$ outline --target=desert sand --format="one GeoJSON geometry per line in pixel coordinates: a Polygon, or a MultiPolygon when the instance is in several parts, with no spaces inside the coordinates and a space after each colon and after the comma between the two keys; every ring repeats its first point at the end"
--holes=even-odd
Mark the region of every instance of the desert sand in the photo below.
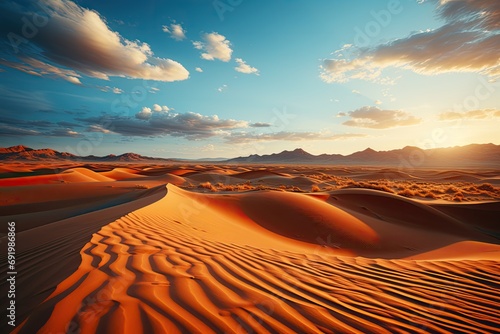
{"type": "MultiPolygon", "coordinates": [[[[500,300],[500,170],[454,170],[430,169],[406,170],[357,167],[216,165],[112,164],[40,164],[19,162],[2,165],[0,173],[0,204],[2,221],[16,221],[16,296],[17,326],[13,328],[2,322],[1,332],[28,333],[419,333],[498,333],[500,300]]],[[[5,252],[1,252],[0,261],[2,268],[7,267],[5,252]]],[[[6,291],[6,280],[1,279],[2,291],[6,291]]],[[[2,305],[8,303],[3,292],[2,305]]],[[[7,231],[2,230],[2,245],[7,231]]]]}

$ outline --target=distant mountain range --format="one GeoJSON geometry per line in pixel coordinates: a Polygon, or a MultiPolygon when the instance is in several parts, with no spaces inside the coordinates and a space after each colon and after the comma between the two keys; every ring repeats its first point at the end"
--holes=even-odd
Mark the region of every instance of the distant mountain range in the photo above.
{"type": "Polygon", "coordinates": [[[92,155],[86,156],[79,156],[66,152],[59,152],[49,148],[43,149],[34,149],[21,145],[5,148],[0,148],[0,161],[74,161],[97,162],[125,162],[156,161],[173,161],[169,159],[156,158],[144,156],[134,153],[126,153],[119,155],[96,156],[92,155]]]}
{"type": "Polygon", "coordinates": [[[285,151],[278,153],[267,155],[259,155],[255,154],[247,157],[242,157],[226,160],[230,163],[277,164],[291,163],[297,164],[362,165],[389,166],[394,166],[410,168],[421,167],[436,167],[440,166],[447,167],[464,167],[481,166],[500,167],[500,145],[488,144],[472,144],[465,146],[460,146],[445,148],[437,148],[424,150],[420,148],[412,146],[407,146],[401,149],[388,151],[376,151],[370,148],[347,155],[335,154],[329,154],[313,155],[299,148],[293,151],[285,151]]]}
{"type": "MultiPolygon", "coordinates": [[[[224,160],[214,159],[202,159],[189,161],[221,162],[235,164],[305,164],[338,165],[359,165],[394,166],[406,168],[427,167],[476,167],[481,166],[495,168],[500,168],[500,145],[496,145],[491,144],[475,144],[447,148],[423,149],[417,147],[407,146],[401,149],[386,151],[376,151],[370,148],[349,155],[329,154],[313,155],[299,148],[289,151],[267,155],[253,155],[224,160]]],[[[0,148],[0,161],[73,161],[96,162],[144,162],[149,161],[180,162],[188,160],[156,158],[144,156],[134,153],[126,153],[119,155],[95,156],[91,155],[82,157],[66,152],[60,152],[50,149],[34,149],[20,145],[6,148],[0,148]]]]}
{"type": "Polygon", "coordinates": [[[329,154],[313,155],[299,148],[292,151],[284,151],[280,153],[267,155],[251,155],[247,157],[240,157],[227,160],[228,163],[267,164],[313,164],[336,165],[361,165],[396,166],[405,168],[426,167],[436,167],[440,166],[447,167],[457,166],[466,167],[481,166],[496,167],[500,168],[500,145],[496,145],[491,144],[473,144],[459,147],[441,148],[430,149],[424,150],[417,147],[407,146],[401,149],[386,151],[376,151],[370,148],[349,155],[333,154],[329,154]]]}

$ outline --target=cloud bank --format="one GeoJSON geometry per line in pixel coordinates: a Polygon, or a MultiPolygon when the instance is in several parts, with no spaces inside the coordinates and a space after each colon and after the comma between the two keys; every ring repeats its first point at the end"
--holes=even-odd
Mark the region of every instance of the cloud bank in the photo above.
{"type": "Polygon", "coordinates": [[[47,0],[36,4],[28,1],[13,2],[7,1],[3,3],[0,12],[0,31],[7,39],[2,42],[10,47],[3,49],[10,52],[10,64],[4,60],[3,64],[26,72],[35,75],[51,75],[61,77],[71,82],[78,84],[80,75],[76,72],[92,77],[107,80],[113,76],[169,82],[188,79],[189,73],[180,63],[170,59],[156,57],[148,44],[137,40],[129,40],[109,28],[105,20],[98,12],[84,8],[71,1],[65,0],[47,0]],[[30,39],[22,42],[15,40],[13,36],[23,36],[23,22],[22,17],[31,17],[41,8],[46,16],[46,25],[36,31],[30,39]],[[21,59],[17,57],[17,53],[27,55],[21,59]]]}
{"type": "Polygon", "coordinates": [[[473,0],[456,0],[448,1],[442,0],[437,6],[437,14],[446,22],[440,28],[433,30],[418,32],[407,37],[395,40],[389,43],[367,48],[356,48],[351,45],[346,45],[343,49],[336,51],[337,57],[333,59],[327,59],[322,62],[320,78],[326,82],[344,82],[354,79],[359,79],[375,81],[383,83],[382,71],[389,67],[408,69],[420,74],[429,75],[451,72],[474,72],[481,73],[497,80],[500,74],[500,1],[494,0],[477,1],[473,0]],[[350,53],[354,55],[350,57],[345,57],[350,53]]]}
{"type": "Polygon", "coordinates": [[[182,113],[173,113],[168,111],[172,109],[165,106],[154,105],[153,108],[143,107],[134,117],[116,116],[108,116],[81,118],[76,119],[85,124],[90,128],[97,130],[99,129],[99,124],[112,124],[112,132],[126,136],[149,137],[154,137],[168,135],[176,137],[183,137],[189,140],[196,140],[208,138],[216,136],[227,135],[230,130],[249,127],[249,123],[245,121],[230,119],[220,119],[217,115],[207,116],[192,112],[182,113]]]}

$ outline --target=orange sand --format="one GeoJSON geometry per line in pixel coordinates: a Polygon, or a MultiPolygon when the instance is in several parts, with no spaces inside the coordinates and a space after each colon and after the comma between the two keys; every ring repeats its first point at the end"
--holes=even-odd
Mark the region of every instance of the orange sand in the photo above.
{"type": "MultiPolygon", "coordinates": [[[[18,270],[18,323],[14,333],[169,333],[294,333],[372,333],[457,332],[492,333],[499,329],[500,213],[499,190],[493,184],[485,193],[475,194],[485,180],[497,177],[494,171],[469,172],[477,182],[464,186],[460,180],[450,183],[448,178],[459,173],[426,170],[406,172],[385,170],[381,172],[367,168],[270,167],[266,169],[249,166],[101,166],[54,166],[37,171],[37,166],[23,166],[25,175],[0,179],[0,203],[4,220],[16,221],[18,270]],[[377,186],[404,185],[430,189],[455,187],[463,190],[464,198],[477,197],[484,201],[461,203],[437,199],[399,197],[396,192],[360,188],[362,182],[377,180],[377,186]],[[318,185],[320,192],[307,192],[312,184],[318,185]],[[349,182],[355,182],[355,188],[343,188],[349,182]],[[391,174],[395,179],[377,177],[391,174]]],[[[11,173],[16,170],[7,166],[3,169],[11,173]]],[[[0,263],[5,267],[5,252],[0,263]]]]}

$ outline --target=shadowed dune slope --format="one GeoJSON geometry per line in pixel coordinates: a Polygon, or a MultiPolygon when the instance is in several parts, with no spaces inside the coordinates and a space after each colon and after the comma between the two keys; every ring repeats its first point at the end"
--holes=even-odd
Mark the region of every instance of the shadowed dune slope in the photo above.
{"type": "Polygon", "coordinates": [[[452,234],[467,237],[476,235],[478,238],[480,235],[459,221],[429,206],[407,198],[375,190],[365,189],[344,189],[331,192],[331,196],[330,203],[338,206],[342,206],[358,212],[371,215],[383,221],[427,230],[433,232],[441,232],[445,234],[452,234]]]}
{"type": "Polygon", "coordinates": [[[44,184],[67,183],[99,182],[108,181],[114,181],[114,180],[87,169],[69,169],[60,173],[32,176],[10,178],[0,179],[0,186],[4,187],[7,186],[16,186],[31,185],[44,184]]]}
{"type": "MultiPolygon", "coordinates": [[[[106,200],[99,201],[97,206],[95,201],[75,200],[82,193],[76,189],[71,194],[65,194],[68,198],[73,196],[74,204],[65,206],[63,202],[59,208],[38,212],[27,213],[1,218],[7,220],[16,222],[16,270],[19,274],[16,278],[16,323],[20,323],[46,298],[53,292],[58,284],[72,273],[79,267],[81,260],[80,251],[91,238],[93,234],[97,232],[104,226],[130,212],[154,202],[165,195],[165,187],[158,187],[117,196],[115,202],[111,197],[106,200]]],[[[3,320],[0,325],[0,333],[7,333],[13,329],[3,320]]],[[[7,267],[7,252],[1,252],[0,257],[0,264],[3,268],[7,267]]],[[[3,306],[8,304],[7,293],[0,295],[0,302],[3,306]]],[[[7,291],[7,281],[1,279],[0,286],[1,291],[7,291]]],[[[7,245],[6,238],[2,237],[0,243],[7,245]]]]}
{"type": "Polygon", "coordinates": [[[114,180],[121,180],[145,177],[142,175],[140,175],[138,171],[130,168],[114,168],[113,170],[105,172],[99,173],[104,176],[105,176],[114,180]]]}

